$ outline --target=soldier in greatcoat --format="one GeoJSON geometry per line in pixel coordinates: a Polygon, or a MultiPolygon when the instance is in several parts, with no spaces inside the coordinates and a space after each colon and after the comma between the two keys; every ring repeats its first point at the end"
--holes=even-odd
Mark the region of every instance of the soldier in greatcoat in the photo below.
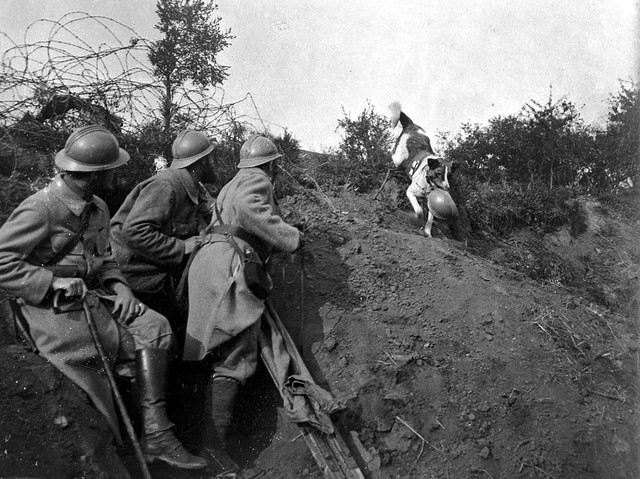
{"type": "Polygon", "coordinates": [[[265,308],[264,299],[272,285],[267,273],[259,269],[256,278],[255,267],[263,268],[271,253],[279,251],[292,252],[300,247],[303,235],[297,228],[286,223],[277,213],[273,182],[277,169],[276,161],[281,155],[272,141],[264,137],[253,135],[242,146],[240,152],[239,171],[233,179],[223,187],[215,202],[212,222],[189,271],[189,311],[183,360],[188,361],[202,361],[209,366],[206,408],[201,421],[204,425],[203,446],[212,456],[229,465],[229,458],[225,451],[227,444],[227,433],[239,384],[247,380],[255,371],[258,358],[258,335],[261,317],[265,308]],[[248,263],[253,263],[252,275],[248,271],[248,263]]]}
{"type": "Polygon", "coordinates": [[[135,295],[168,318],[178,339],[178,348],[183,345],[186,322],[181,306],[176,299],[177,287],[188,258],[200,240],[199,234],[211,220],[210,204],[213,200],[202,184],[213,182],[215,178],[213,168],[214,145],[203,133],[192,130],[183,130],[176,137],[172,146],[173,161],[169,167],[137,185],[129,194],[111,221],[111,240],[115,257],[135,295]]]}
{"type": "Polygon", "coordinates": [[[120,440],[119,427],[108,382],[82,308],[67,304],[59,315],[54,312],[54,301],[62,291],[67,298],[83,298],[88,303],[105,356],[117,375],[135,377],[139,390],[138,399],[143,424],[141,446],[147,462],[159,460],[182,469],[200,469],[206,467],[206,461],[189,453],[175,437],[166,414],[166,376],[167,361],[175,340],[167,319],[140,302],[133,294],[113,257],[109,244],[109,213],[105,202],[95,194],[109,191],[114,179],[114,169],[128,161],[129,157],[111,133],[101,126],[93,125],[74,130],[54,161],[61,171],[48,186],[23,201],[0,229],[0,288],[16,297],[20,315],[37,350],[87,393],[98,410],[105,415],[116,436],[120,440]]]}

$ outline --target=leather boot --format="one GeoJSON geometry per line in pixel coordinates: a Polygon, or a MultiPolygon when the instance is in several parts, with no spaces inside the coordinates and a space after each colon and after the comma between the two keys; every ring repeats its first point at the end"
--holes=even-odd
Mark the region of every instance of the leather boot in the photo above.
{"type": "Polygon", "coordinates": [[[185,447],[191,452],[201,451],[202,447],[203,421],[206,408],[206,392],[210,374],[210,366],[203,362],[190,361],[180,363],[173,375],[175,383],[174,399],[170,402],[174,409],[174,417],[170,413],[170,417],[181,418],[176,428],[176,435],[185,447]]]}
{"type": "Polygon", "coordinates": [[[208,388],[205,421],[205,429],[203,435],[203,445],[209,460],[219,474],[239,472],[239,467],[227,453],[228,441],[228,432],[233,413],[234,406],[239,384],[237,380],[225,377],[215,377],[210,380],[208,388]]]}
{"type": "Polygon", "coordinates": [[[208,464],[205,460],[189,453],[178,440],[172,431],[174,424],[168,420],[166,409],[167,369],[169,357],[169,351],[155,348],[146,348],[136,351],[137,381],[139,388],[139,397],[142,421],[142,434],[141,447],[147,462],[161,461],[178,468],[192,470],[205,468],[208,464]]]}

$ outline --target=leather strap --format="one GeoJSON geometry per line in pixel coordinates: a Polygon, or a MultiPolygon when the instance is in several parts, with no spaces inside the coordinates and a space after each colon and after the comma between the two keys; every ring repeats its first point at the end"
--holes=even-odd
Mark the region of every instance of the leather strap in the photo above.
{"type": "Polygon", "coordinates": [[[217,234],[221,234],[235,237],[246,242],[258,255],[264,264],[269,255],[269,252],[267,248],[261,240],[255,236],[249,233],[241,227],[233,225],[215,225],[208,230],[208,233],[217,234]]]}
{"type": "Polygon", "coordinates": [[[41,266],[48,266],[55,265],[74,249],[74,248],[81,240],[89,225],[90,215],[90,210],[93,206],[93,202],[87,202],[80,216],[80,227],[73,235],[60,251],[46,263],[41,266]]]}

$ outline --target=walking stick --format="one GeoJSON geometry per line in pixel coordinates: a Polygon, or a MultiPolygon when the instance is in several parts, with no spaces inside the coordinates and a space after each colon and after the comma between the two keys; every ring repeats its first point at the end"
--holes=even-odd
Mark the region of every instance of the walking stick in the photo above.
{"type": "Polygon", "coordinates": [[[89,306],[85,298],[82,299],[82,304],[86,320],[94,342],[99,354],[106,372],[108,380],[110,386],[123,421],[128,434],[132,442],[136,456],[138,460],[145,479],[152,479],[146,463],[142,450],[138,441],[132,424],[128,414],[123,400],[119,392],[112,372],[101,345],[89,306]]]}
{"type": "Polygon", "coordinates": [[[304,356],[304,291],[304,276],[305,272],[304,267],[304,263],[303,250],[298,252],[299,257],[300,271],[300,330],[299,344],[300,352],[301,356],[304,356]]]}
{"type": "MultiPolygon", "coordinates": [[[[107,376],[108,382],[128,434],[133,445],[136,456],[140,464],[144,479],[152,479],[139,443],[136,436],[134,429],[128,414],[122,397],[119,392],[112,372],[102,347],[93,319],[89,304],[87,302],[86,298],[82,298],[82,305],[86,321],[88,326],[95,346],[98,352],[107,376]]],[[[63,291],[59,289],[54,296],[54,313],[58,308],[59,299],[63,291]]]]}

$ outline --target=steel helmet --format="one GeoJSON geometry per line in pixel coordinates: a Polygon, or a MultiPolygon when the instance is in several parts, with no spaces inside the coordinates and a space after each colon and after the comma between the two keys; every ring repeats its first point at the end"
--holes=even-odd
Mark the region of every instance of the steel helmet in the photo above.
{"type": "Polygon", "coordinates": [[[172,145],[172,154],[173,160],[170,167],[174,169],[187,167],[195,162],[211,153],[214,149],[214,145],[205,134],[194,130],[187,129],[180,132],[177,136],[172,145]]]}
{"type": "Polygon", "coordinates": [[[458,211],[456,206],[449,193],[445,190],[438,188],[431,191],[428,195],[427,201],[429,212],[430,210],[437,219],[450,221],[456,219],[458,216],[458,211]]]}
{"type": "Polygon", "coordinates": [[[55,158],[55,163],[61,170],[79,172],[92,172],[112,169],[127,163],[130,158],[129,154],[121,148],[115,136],[104,127],[97,125],[89,125],[73,131],[67,140],[64,149],[58,152],[55,158]]]}
{"type": "Polygon", "coordinates": [[[238,168],[246,168],[258,166],[274,160],[282,156],[273,142],[269,139],[265,137],[257,135],[252,135],[245,141],[240,150],[240,160],[238,164],[238,168]]]}

